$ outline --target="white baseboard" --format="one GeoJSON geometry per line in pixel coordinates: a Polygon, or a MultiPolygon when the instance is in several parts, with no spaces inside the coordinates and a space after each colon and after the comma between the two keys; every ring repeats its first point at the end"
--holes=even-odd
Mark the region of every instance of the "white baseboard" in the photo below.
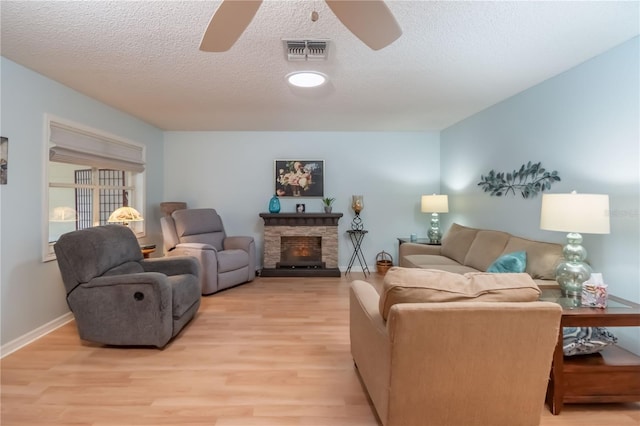
{"type": "Polygon", "coordinates": [[[32,331],[5,344],[0,347],[0,359],[14,352],[38,339],[60,327],[74,319],[73,313],[69,312],[43,325],[32,331]]]}

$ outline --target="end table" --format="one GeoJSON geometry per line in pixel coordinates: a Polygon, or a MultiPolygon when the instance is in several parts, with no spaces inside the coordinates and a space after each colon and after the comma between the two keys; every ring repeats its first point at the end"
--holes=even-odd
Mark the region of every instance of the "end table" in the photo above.
{"type": "Polygon", "coordinates": [[[546,400],[552,414],[556,415],[560,413],[565,403],[600,403],[640,401],[640,357],[616,345],[610,346],[596,354],[565,357],[563,353],[563,327],[635,327],[640,326],[640,305],[609,294],[607,307],[603,309],[590,307],[575,306],[572,300],[562,296],[559,289],[542,287],[541,300],[550,301],[560,304],[563,309],[558,340],[554,353],[552,367],[547,391],[546,400]]]}

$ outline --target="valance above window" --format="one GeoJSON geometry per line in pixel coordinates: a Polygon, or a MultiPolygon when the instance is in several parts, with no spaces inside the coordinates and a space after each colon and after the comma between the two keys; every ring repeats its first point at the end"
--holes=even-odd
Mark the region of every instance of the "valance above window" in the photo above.
{"type": "Polygon", "coordinates": [[[67,126],[58,122],[50,121],[50,142],[49,157],[50,161],[85,165],[94,167],[139,172],[143,172],[145,167],[144,156],[144,147],[118,140],[102,135],[67,126]]]}

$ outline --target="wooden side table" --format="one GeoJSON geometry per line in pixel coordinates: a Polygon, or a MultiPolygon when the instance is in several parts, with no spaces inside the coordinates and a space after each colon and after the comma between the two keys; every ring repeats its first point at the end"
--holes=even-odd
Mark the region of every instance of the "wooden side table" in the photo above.
{"type": "Polygon", "coordinates": [[[149,258],[151,254],[155,252],[155,248],[142,248],[141,250],[144,258],[149,258]]]}
{"type": "Polygon", "coordinates": [[[540,300],[551,301],[560,304],[563,308],[560,331],[553,358],[553,362],[547,391],[546,400],[551,412],[555,415],[560,413],[565,403],[599,403],[640,401],[640,357],[616,345],[610,346],[596,354],[565,357],[563,353],[563,327],[611,327],[640,326],[640,305],[612,295],[608,295],[608,304],[606,309],[575,306],[572,299],[562,297],[559,289],[543,288],[540,300]]]}

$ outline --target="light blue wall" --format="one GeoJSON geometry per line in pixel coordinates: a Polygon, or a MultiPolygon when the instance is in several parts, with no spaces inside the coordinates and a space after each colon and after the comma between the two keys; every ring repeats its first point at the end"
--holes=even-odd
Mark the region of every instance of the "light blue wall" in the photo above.
{"type": "Polygon", "coordinates": [[[159,214],[150,208],[161,201],[163,192],[162,183],[163,163],[162,132],[155,128],[72,90],[4,58],[0,58],[1,86],[1,113],[0,134],[9,138],[9,158],[8,185],[0,185],[0,225],[1,329],[0,344],[5,344],[67,313],[65,294],[56,262],[42,263],[42,201],[44,194],[43,166],[47,153],[45,146],[44,114],[48,113],[146,145],[147,149],[147,188],[146,195],[147,211],[154,211],[151,217],[147,216],[147,238],[160,244],[159,214]]]}
{"type": "MultiPolygon", "coordinates": [[[[527,200],[512,196],[500,198],[487,196],[476,184],[489,170],[510,171],[529,161],[542,163],[545,168],[558,171],[562,181],[553,185],[550,192],[563,193],[575,190],[582,193],[602,193],[610,195],[611,231],[610,235],[583,235],[590,261],[595,271],[601,272],[612,293],[640,303],[640,132],[639,41],[637,37],[622,45],[444,130],[441,134],[442,191],[450,196],[450,215],[443,215],[449,223],[454,221],[471,226],[503,230],[535,239],[565,243],[565,234],[539,230],[541,196],[527,200]]],[[[626,344],[640,351],[639,333],[626,337],[626,344]]],[[[624,336],[632,335],[628,329],[619,331],[624,336]]]]}
{"type": "MultiPolygon", "coordinates": [[[[0,57],[1,97],[0,134],[9,138],[9,184],[0,186],[0,256],[2,345],[68,312],[56,262],[41,263],[44,140],[44,113],[49,113],[147,145],[146,223],[149,242],[161,245],[159,202],[184,199],[193,207],[217,207],[230,234],[253,234],[262,249],[262,224],[257,213],[265,211],[273,189],[273,160],[278,159],[323,159],[326,163],[325,194],[338,198],[333,211],[345,213],[340,225],[340,266],[345,267],[352,249],[344,234],[353,216],[349,201],[352,194],[364,194],[363,220],[370,233],[363,247],[372,272],[376,253],[384,250],[397,257],[396,237],[415,232],[425,237],[429,218],[418,210],[420,195],[436,192],[449,193],[451,213],[440,215],[445,229],[453,220],[467,225],[499,229],[541,240],[563,242],[562,234],[538,230],[540,197],[529,200],[489,197],[476,186],[481,174],[494,170],[510,170],[528,161],[541,161],[546,168],[558,170],[564,181],[553,186],[553,192],[578,191],[608,193],[611,197],[611,235],[602,236],[585,235],[585,243],[595,270],[603,272],[612,292],[640,302],[639,204],[640,180],[638,81],[638,38],[438,133],[318,132],[164,132],[67,88],[0,57]]],[[[305,199],[308,211],[321,211],[319,199],[305,199]]],[[[283,211],[293,211],[295,201],[283,200],[283,211]]],[[[627,342],[638,337],[626,335],[627,342]]]]}
{"type": "MultiPolygon", "coordinates": [[[[268,211],[268,202],[274,191],[274,159],[316,159],[325,161],[325,195],[336,198],[333,211],[345,214],[339,223],[339,264],[343,269],[347,266],[352,249],[345,233],[354,215],[350,207],[351,195],[360,194],[364,196],[364,208],[361,214],[365,227],[369,232],[363,242],[363,250],[370,269],[375,272],[375,255],[383,250],[397,257],[397,236],[408,236],[413,232],[426,237],[429,217],[420,212],[419,201],[422,194],[439,192],[439,132],[254,132],[165,132],[165,193],[167,201],[186,201],[190,207],[215,207],[222,216],[228,234],[252,235],[256,240],[259,253],[258,265],[262,264],[263,221],[257,214],[268,211]]],[[[306,203],[307,212],[322,212],[321,200],[314,198],[296,199],[282,199],[282,212],[294,211],[296,202],[306,203]]]]}

